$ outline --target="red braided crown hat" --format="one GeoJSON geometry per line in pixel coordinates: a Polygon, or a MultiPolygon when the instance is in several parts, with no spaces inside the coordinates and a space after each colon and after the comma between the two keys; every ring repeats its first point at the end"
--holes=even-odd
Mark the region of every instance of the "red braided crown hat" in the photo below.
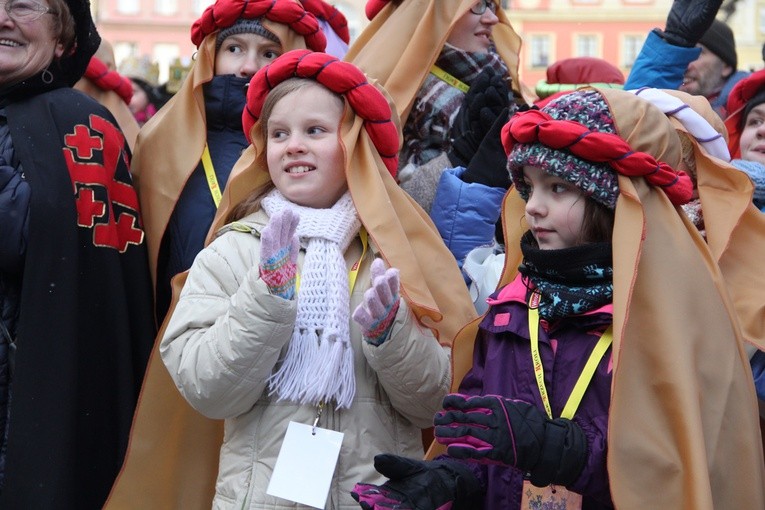
{"type": "Polygon", "coordinates": [[[356,115],[364,119],[365,129],[391,175],[395,177],[397,172],[399,136],[396,126],[392,119],[392,111],[386,98],[375,86],[368,82],[366,76],[353,64],[341,61],[329,54],[313,52],[306,50],[293,50],[282,55],[256,73],[251,80],[247,93],[247,100],[243,115],[243,126],[246,137],[250,143],[250,131],[260,115],[266,96],[278,84],[290,78],[296,77],[314,80],[336,94],[343,95],[356,115]]]}
{"type": "Polygon", "coordinates": [[[191,39],[194,45],[199,47],[207,35],[224,28],[231,27],[239,18],[250,19],[263,17],[274,22],[286,25],[295,32],[304,37],[307,46],[314,51],[324,51],[326,44],[326,37],[320,28],[316,16],[306,11],[300,3],[287,0],[217,0],[213,5],[209,6],[198,20],[193,23],[191,30],[191,39]]]}
{"type": "Polygon", "coordinates": [[[540,110],[533,109],[515,114],[502,129],[501,137],[508,159],[508,165],[514,184],[523,198],[528,199],[528,188],[522,178],[522,166],[527,165],[539,167],[578,186],[585,195],[605,205],[613,210],[618,196],[618,183],[614,172],[631,177],[644,177],[651,185],[661,187],[674,205],[681,205],[690,201],[694,187],[689,176],[683,172],[675,170],[665,162],[656,160],[651,154],[633,150],[628,143],[615,132],[607,105],[595,90],[583,90],[563,95],[540,110]],[[585,110],[599,104],[598,112],[585,110]],[[583,124],[580,120],[587,122],[590,126],[583,124]]]}
{"type": "Polygon", "coordinates": [[[110,71],[107,67],[101,60],[94,56],[90,60],[84,76],[92,81],[102,90],[114,90],[126,104],[129,104],[132,98],[133,92],[132,86],[130,80],[115,71],[110,71]]]}
{"type": "Polygon", "coordinates": [[[344,15],[335,7],[322,0],[300,0],[306,10],[318,18],[326,21],[342,41],[349,45],[350,42],[350,35],[347,21],[344,15]]]}

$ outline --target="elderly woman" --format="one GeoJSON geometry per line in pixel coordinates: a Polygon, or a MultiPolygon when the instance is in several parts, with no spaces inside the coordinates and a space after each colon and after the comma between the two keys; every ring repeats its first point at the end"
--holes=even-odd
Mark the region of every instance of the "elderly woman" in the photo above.
{"type": "Polygon", "coordinates": [[[154,334],[149,276],[137,201],[128,173],[129,151],[110,111],[71,87],[83,74],[100,40],[91,18],[87,0],[7,0],[0,11],[4,44],[0,45],[0,275],[0,449],[0,508],[100,508],[124,456],[133,412],[154,334]]]}
{"type": "Polygon", "coordinates": [[[170,303],[170,281],[177,274],[187,270],[201,249],[217,209],[220,193],[225,188],[232,167],[247,144],[243,131],[241,117],[245,102],[245,86],[258,69],[288,50],[308,47],[316,51],[323,51],[327,41],[317,21],[297,0],[216,0],[193,25],[191,31],[192,42],[199,48],[193,69],[179,91],[141,131],[136,147],[132,169],[146,225],[151,270],[155,285],[158,323],[162,321],[170,303]]]}

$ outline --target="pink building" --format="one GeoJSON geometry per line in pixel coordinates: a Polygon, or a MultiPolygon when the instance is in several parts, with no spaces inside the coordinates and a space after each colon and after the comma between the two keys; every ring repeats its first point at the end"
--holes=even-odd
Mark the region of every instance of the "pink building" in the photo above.
{"type": "MultiPolygon", "coordinates": [[[[545,67],[558,59],[576,56],[593,56],[603,58],[616,64],[626,75],[650,28],[662,27],[673,0],[500,0],[523,41],[521,60],[521,77],[526,85],[533,88],[537,81],[545,77],[545,67]]],[[[159,64],[159,81],[167,80],[169,66],[176,58],[188,66],[195,50],[190,41],[190,26],[213,0],[92,0],[95,20],[101,34],[114,45],[117,64],[129,56],[148,57],[159,64]]],[[[736,14],[728,21],[736,35],[740,69],[762,68],[760,49],[765,38],[765,0],[749,0],[737,4],[736,14]]],[[[352,41],[368,23],[364,14],[365,0],[329,0],[348,17],[352,41]]]]}

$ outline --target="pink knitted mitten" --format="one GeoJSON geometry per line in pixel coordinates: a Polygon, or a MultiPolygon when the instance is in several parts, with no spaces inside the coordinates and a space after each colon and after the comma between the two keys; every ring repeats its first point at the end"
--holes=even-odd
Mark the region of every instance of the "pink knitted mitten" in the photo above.
{"type": "Polygon", "coordinates": [[[363,301],[355,310],[352,316],[355,321],[362,327],[364,338],[368,343],[378,346],[386,340],[400,304],[399,290],[400,286],[399,277],[399,270],[394,268],[385,269],[385,263],[379,258],[374,260],[371,266],[371,273],[372,287],[365,292],[363,301]]]}
{"type": "Polygon", "coordinates": [[[289,300],[294,299],[297,268],[297,258],[299,247],[299,241],[295,233],[300,217],[288,208],[273,215],[268,224],[261,232],[260,267],[260,277],[267,285],[271,293],[289,300]]]}

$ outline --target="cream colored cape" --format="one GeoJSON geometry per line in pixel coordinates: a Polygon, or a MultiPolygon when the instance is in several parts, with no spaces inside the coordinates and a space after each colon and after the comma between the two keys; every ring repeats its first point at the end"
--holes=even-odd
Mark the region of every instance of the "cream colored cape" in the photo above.
{"type": "MultiPolygon", "coordinates": [[[[736,229],[727,243],[717,237],[723,232],[713,222],[713,239],[708,246],[693,225],[663,194],[640,178],[619,177],[620,195],[617,202],[613,241],[614,281],[614,370],[609,419],[608,470],[614,504],[619,509],[717,510],[765,507],[765,474],[756,400],[748,360],[743,348],[744,335],[718,261],[750,247],[730,246],[740,232],[736,229]]],[[[620,135],[636,150],[644,150],[677,168],[680,161],[680,140],[673,127],[658,109],[626,92],[603,89],[620,135]]],[[[500,286],[514,279],[521,259],[520,238],[524,231],[524,202],[513,189],[505,197],[502,215],[508,252],[500,286]]],[[[454,389],[472,364],[473,344],[480,318],[464,327],[453,345],[454,389]]],[[[724,176],[699,163],[699,185],[702,195],[724,181],[724,176]]],[[[713,210],[722,216],[741,217],[741,207],[726,211],[713,210]]],[[[714,213],[704,202],[704,217],[714,213]]],[[[430,456],[444,450],[435,445],[430,456]]],[[[696,157],[706,157],[697,146],[696,157]]],[[[728,195],[728,205],[738,203],[728,195]]],[[[728,189],[737,176],[728,179],[728,189]]]]}
{"type": "MultiPolygon", "coordinates": [[[[369,76],[379,81],[393,98],[403,123],[407,119],[414,100],[431,67],[436,61],[455,23],[475,4],[475,0],[407,0],[396,6],[390,3],[381,10],[353,43],[344,59],[355,64],[369,76]]],[[[492,36],[497,52],[508,68],[512,81],[512,86],[517,96],[521,91],[518,71],[521,40],[512,27],[503,10],[498,8],[497,15],[500,21],[493,27],[492,36]]],[[[534,98],[526,93],[525,97],[528,102],[534,98]]]]}
{"type": "MultiPolygon", "coordinates": [[[[198,49],[196,61],[180,89],[142,128],[139,134],[131,166],[135,186],[138,194],[146,235],[152,281],[156,287],[158,256],[161,242],[178,199],[188,179],[200,161],[207,137],[203,85],[213,79],[217,31],[206,37],[198,49]]],[[[306,48],[304,38],[285,25],[262,19],[262,24],[279,37],[284,51],[306,48]]]]}
{"type": "MultiPolygon", "coordinates": [[[[346,156],[346,172],[350,191],[362,222],[387,264],[400,270],[401,294],[423,325],[433,328],[442,344],[449,345],[460,327],[474,318],[476,313],[457,265],[428,216],[396,183],[387,170],[363,127],[362,119],[347,107],[340,136],[346,156]]],[[[175,387],[158,355],[158,341],[149,364],[133,426],[127,459],[105,509],[209,509],[213,498],[224,422],[205,418],[190,407],[175,387]]],[[[256,156],[264,151],[259,124],[255,123],[252,135],[253,145],[249,146],[234,167],[208,238],[209,243],[231,209],[260,186],[269,182],[270,178],[262,159],[256,156]]],[[[185,272],[173,279],[173,302],[170,315],[186,277],[185,272]]]]}
{"type": "Polygon", "coordinates": [[[83,77],[72,87],[87,94],[109,110],[117,122],[118,126],[124,134],[127,143],[132,152],[134,150],[138,133],[140,128],[132,113],[125,102],[116,92],[104,90],[99,87],[88,78],[83,77]]]}

